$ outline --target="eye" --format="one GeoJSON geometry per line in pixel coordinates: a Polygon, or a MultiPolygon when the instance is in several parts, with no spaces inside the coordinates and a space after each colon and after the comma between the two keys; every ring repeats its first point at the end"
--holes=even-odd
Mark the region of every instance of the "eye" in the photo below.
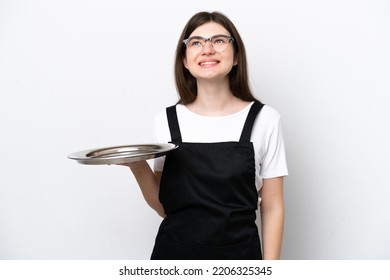
{"type": "Polygon", "coordinates": [[[188,46],[191,47],[201,47],[202,45],[202,40],[198,38],[191,38],[188,43],[188,46]]]}
{"type": "Polygon", "coordinates": [[[228,39],[226,37],[220,36],[218,37],[213,38],[213,44],[226,44],[228,43],[228,39]]]}
{"type": "Polygon", "coordinates": [[[203,44],[199,41],[192,41],[190,45],[193,46],[200,46],[203,44]]]}

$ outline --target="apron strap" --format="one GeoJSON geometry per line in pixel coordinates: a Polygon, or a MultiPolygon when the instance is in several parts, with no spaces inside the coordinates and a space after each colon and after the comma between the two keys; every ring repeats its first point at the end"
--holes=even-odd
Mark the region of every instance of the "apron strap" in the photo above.
{"type": "Polygon", "coordinates": [[[168,121],[171,137],[171,142],[176,143],[182,143],[182,139],[176,111],[176,107],[175,105],[167,108],[166,109],[166,110],[168,121]]]}
{"type": "Polygon", "coordinates": [[[250,139],[252,131],[253,126],[257,116],[259,112],[260,112],[264,105],[259,101],[256,100],[252,105],[249,112],[243,128],[243,130],[240,138],[240,142],[250,142],[250,139]]]}
{"type": "MultiPolygon", "coordinates": [[[[244,125],[242,133],[240,138],[240,142],[250,142],[251,133],[255,121],[258,114],[264,106],[261,102],[255,101],[251,107],[244,125]]],[[[167,117],[171,136],[171,142],[176,143],[182,143],[182,139],[176,111],[176,105],[166,108],[167,117]]]]}

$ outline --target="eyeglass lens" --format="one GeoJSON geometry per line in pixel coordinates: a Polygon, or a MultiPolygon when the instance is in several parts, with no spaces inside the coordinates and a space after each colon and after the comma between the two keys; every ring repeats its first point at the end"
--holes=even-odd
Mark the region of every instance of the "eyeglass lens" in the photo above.
{"type": "Polygon", "coordinates": [[[205,38],[198,36],[191,37],[186,41],[186,45],[189,50],[194,51],[199,51],[204,48],[204,47],[207,43],[209,40],[214,50],[218,52],[221,52],[225,50],[230,42],[232,41],[232,37],[224,35],[216,35],[210,38],[205,38]]]}

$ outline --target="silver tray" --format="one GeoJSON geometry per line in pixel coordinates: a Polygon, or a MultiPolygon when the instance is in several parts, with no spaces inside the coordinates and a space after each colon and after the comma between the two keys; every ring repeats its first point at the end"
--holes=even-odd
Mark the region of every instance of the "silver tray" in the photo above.
{"type": "Polygon", "coordinates": [[[151,159],[162,156],[175,149],[179,146],[175,144],[168,143],[166,144],[141,144],[131,145],[117,146],[95,149],[91,149],[78,152],[68,155],[68,158],[76,161],[81,164],[95,165],[108,164],[122,164],[139,161],[151,159]]]}

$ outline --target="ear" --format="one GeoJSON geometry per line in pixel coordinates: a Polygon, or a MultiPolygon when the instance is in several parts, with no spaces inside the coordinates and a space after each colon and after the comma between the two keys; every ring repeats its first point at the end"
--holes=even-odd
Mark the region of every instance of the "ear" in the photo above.
{"type": "Polygon", "coordinates": [[[186,57],[185,56],[182,60],[183,64],[186,69],[188,69],[188,65],[186,57]]]}
{"type": "Polygon", "coordinates": [[[238,60],[237,56],[234,57],[233,66],[237,66],[238,64],[238,60]]]}

